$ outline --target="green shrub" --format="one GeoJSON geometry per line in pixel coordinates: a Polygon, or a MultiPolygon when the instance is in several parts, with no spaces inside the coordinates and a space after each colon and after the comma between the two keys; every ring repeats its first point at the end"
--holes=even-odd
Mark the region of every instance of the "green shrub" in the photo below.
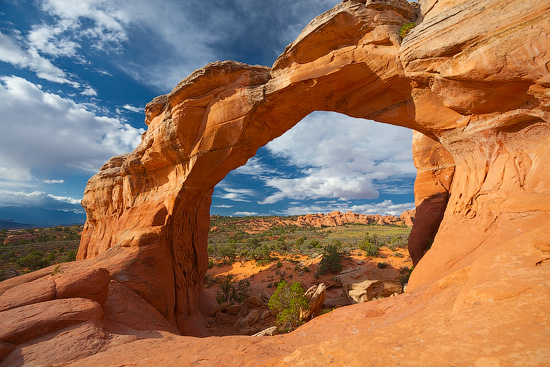
{"type": "Polygon", "coordinates": [[[250,282],[244,279],[237,281],[235,274],[229,274],[226,276],[221,276],[216,279],[216,281],[219,285],[219,289],[216,294],[216,300],[219,305],[226,302],[235,303],[233,302],[241,303],[246,299],[250,282]]]}
{"type": "Polygon", "coordinates": [[[63,262],[66,262],[75,261],[76,259],[77,252],[73,250],[69,250],[66,255],[63,259],[63,262]]]}
{"type": "Polygon", "coordinates": [[[388,264],[385,262],[379,262],[378,264],[377,262],[377,267],[381,269],[387,268],[388,264]]]}
{"type": "Polygon", "coordinates": [[[399,32],[399,35],[403,38],[407,35],[409,31],[415,27],[416,27],[416,24],[414,22],[410,22],[402,25],[399,32]]]}
{"type": "Polygon", "coordinates": [[[318,272],[322,275],[326,274],[327,272],[336,273],[340,272],[342,269],[342,264],[341,264],[343,256],[338,247],[340,241],[336,241],[334,244],[328,245],[324,248],[324,251],[321,260],[319,264],[319,268],[318,272]]]}
{"type": "Polygon", "coordinates": [[[49,266],[50,262],[44,255],[41,251],[32,250],[26,255],[18,260],[18,265],[22,267],[27,267],[32,270],[37,270],[49,266]]]}
{"type": "Polygon", "coordinates": [[[371,236],[368,232],[362,243],[359,247],[361,250],[365,251],[366,255],[367,256],[371,256],[373,257],[378,256],[380,247],[381,246],[381,242],[378,236],[374,234],[372,235],[371,236]]]}
{"type": "Polygon", "coordinates": [[[301,317],[303,311],[307,309],[308,305],[308,301],[304,296],[304,290],[299,282],[293,282],[291,286],[285,280],[280,281],[274,294],[269,300],[268,305],[270,309],[276,313],[276,323],[279,329],[284,332],[291,331],[298,327],[303,321],[301,317]]]}

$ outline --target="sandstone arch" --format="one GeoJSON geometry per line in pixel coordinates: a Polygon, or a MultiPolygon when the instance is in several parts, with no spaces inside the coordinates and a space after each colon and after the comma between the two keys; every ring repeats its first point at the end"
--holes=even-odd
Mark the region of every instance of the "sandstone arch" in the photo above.
{"type": "MultiPolygon", "coordinates": [[[[498,245],[486,245],[487,238],[512,239],[517,235],[504,224],[512,217],[526,228],[543,219],[548,209],[548,186],[539,178],[548,176],[543,167],[548,139],[548,56],[544,50],[548,42],[548,2],[516,6],[498,1],[500,19],[483,16],[498,6],[487,2],[461,2],[449,10],[444,3],[421,2],[423,12],[403,0],[383,1],[346,1],[312,21],[270,68],[231,62],[215,62],[193,73],[167,95],[155,98],[145,109],[148,129],[134,153],[112,158],[88,184],[83,201],[88,217],[78,256],[109,268],[112,277],[121,281],[155,307],[185,334],[192,314],[197,309],[202,278],[207,268],[206,247],[212,189],[227,173],[245,163],[258,148],[283,133],[314,110],[331,111],[411,128],[424,134],[415,136],[416,162],[419,173],[415,190],[421,219],[416,228],[421,238],[427,228],[433,237],[445,212],[445,216],[430,253],[421,261],[410,283],[413,289],[472,263],[473,259],[498,245]],[[418,19],[423,21],[402,44],[398,32],[401,24],[418,19]],[[531,56],[526,59],[519,50],[523,50],[531,56]]],[[[411,252],[417,262],[425,249],[412,247],[411,252]]],[[[535,230],[532,235],[538,237],[542,232],[535,230]]]]}
{"type": "MultiPolygon", "coordinates": [[[[548,347],[550,276],[550,171],[547,166],[550,159],[550,2],[546,0],[420,0],[420,10],[403,0],[346,0],[310,23],[271,68],[230,62],[213,63],[187,77],[169,95],[158,97],[146,107],[148,130],[134,153],[112,158],[88,183],[83,201],[88,216],[78,256],[81,261],[38,271],[0,283],[0,364],[5,365],[36,364],[107,365],[218,365],[231,366],[286,365],[305,366],[389,364],[438,366],[463,362],[470,365],[545,365],[550,358],[548,347]],[[266,339],[229,337],[214,340],[176,336],[175,325],[181,333],[193,333],[202,275],[206,269],[206,247],[211,189],[227,172],[245,163],[259,147],[287,130],[314,109],[333,111],[416,129],[412,148],[418,170],[415,193],[420,216],[414,227],[437,232],[431,248],[418,263],[405,294],[334,311],[308,323],[291,334],[266,339]],[[402,41],[396,36],[400,24],[418,16],[419,25],[402,41]]],[[[411,253],[420,258],[424,249],[411,247],[411,253]]],[[[419,231],[419,242],[425,241],[427,231],[419,231]]]]}

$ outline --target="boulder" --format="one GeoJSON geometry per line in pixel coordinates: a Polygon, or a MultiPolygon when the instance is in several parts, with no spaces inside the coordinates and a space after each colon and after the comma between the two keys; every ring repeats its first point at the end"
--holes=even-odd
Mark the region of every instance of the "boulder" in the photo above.
{"type": "Polygon", "coordinates": [[[306,320],[313,317],[320,315],[325,299],[325,295],[327,287],[324,283],[319,283],[321,284],[311,286],[304,294],[305,297],[308,301],[309,309],[303,313],[302,317],[306,320]]]}
{"type": "Polygon", "coordinates": [[[241,310],[241,306],[236,304],[234,304],[226,307],[225,309],[227,312],[228,313],[232,315],[238,315],[241,310]]]}
{"type": "Polygon", "coordinates": [[[46,276],[26,283],[21,284],[9,289],[0,296],[0,311],[5,311],[14,308],[50,300],[54,299],[56,292],[56,285],[51,276],[47,274],[46,276]]]}
{"type": "Polygon", "coordinates": [[[384,280],[374,280],[368,279],[371,273],[362,269],[358,269],[348,273],[335,276],[334,278],[342,287],[344,296],[350,304],[365,302],[377,298],[388,297],[395,293],[402,293],[402,287],[400,282],[388,279],[384,280]]]}
{"type": "Polygon", "coordinates": [[[220,311],[216,314],[216,320],[218,324],[223,325],[235,324],[238,320],[238,316],[236,315],[232,315],[226,312],[220,311]]]}
{"type": "Polygon", "coordinates": [[[250,308],[257,308],[263,305],[263,301],[261,296],[257,295],[253,295],[249,297],[248,297],[245,302],[246,306],[250,308]]]}
{"type": "Polygon", "coordinates": [[[267,310],[263,311],[260,315],[260,320],[263,320],[271,316],[272,314],[273,313],[269,310],[267,310]]]}
{"type": "Polygon", "coordinates": [[[244,329],[249,327],[255,324],[260,318],[260,312],[256,309],[252,309],[248,314],[240,319],[239,319],[235,325],[237,329],[244,329]]]}

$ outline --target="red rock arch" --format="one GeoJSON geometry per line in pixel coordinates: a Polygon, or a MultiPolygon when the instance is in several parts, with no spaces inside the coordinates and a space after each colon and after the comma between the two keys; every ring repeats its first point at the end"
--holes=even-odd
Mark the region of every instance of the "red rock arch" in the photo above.
{"type": "MultiPolygon", "coordinates": [[[[542,92],[548,73],[543,56],[522,68],[522,82],[514,82],[515,65],[502,65],[507,56],[498,35],[499,29],[507,28],[509,38],[521,44],[519,35],[528,25],[518,15],[521,9],[509,9],[506,22],[489,20],[467,30],[462,23],[484,13],[480,6],[459,9],[459,13],[447,14],[440,4],[436,10],[424,9],[424,21],[402,44],[398,32],[401,24],[414,20],[418,9],[404,0],[385,1],[346,1],[312,21],[270,68],[233,62],[216,62],[196,71],[180,83],[170,94],[156,98],[146,106],[146,122],[149,127],[140,144],[132,153],[113,158],[89,181],[83,201],[88,216],[77,258],[108,269],[111,275],[149,302],[184,334],[191,330],[192,315],[198,307],[200,289],[207,265],[206,249],[209,223],[209,210],[213,188],[228,172],[244,164],[263,145],[282,134],[314,110],[333,111],[356,117],[408,127],[422,133],[415,138],[416,162],[419,173],[415,190],[420,213],[416,226],[431,229],[444,218],[432,248],[418,265],[410,284],[413,289],[469,265],[474,259],[495,246],[486,244],[487,236],[517,237],[499,218],[519,212],[528,214],[516,218],[522,226],[542,219],[544,211],[532,209],[541,203],[547,211],[547,187],[535,181],[549,175],[540,166],[541,159],[548,156],[546,146],[549,142],[547,96],[542,92]],[[488,74],[501,89],[493,89],[492,85],[476,81],[488,74]],[[492,58],[487,65],[476,63],[481,56],[492,58]],[[499,71],[490,65],[501,65],[499,71]]],[[[544,5],[531,4],[530,14],[544,14],[544,5]]],[[[413,248],[411,252],[417,261],[423,255],[423,248],[413,248]]],[[[538,28],[546,23],[539,19],[538,28]]]]}

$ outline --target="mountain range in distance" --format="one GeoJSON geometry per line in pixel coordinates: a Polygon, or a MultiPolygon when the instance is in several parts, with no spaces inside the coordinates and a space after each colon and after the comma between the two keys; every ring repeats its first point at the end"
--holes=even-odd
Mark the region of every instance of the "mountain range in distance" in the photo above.
{"type": "Polygon", "coordinates": [[[23,207],[10,206],[6,207],[0,207],[0,229],[18,229],[42,227],[47,227],[63,225],[64,226],[78,224],[84,224],[86,217],[85,212],[80,212],[57,210],[32,207],[23,207]]]}

